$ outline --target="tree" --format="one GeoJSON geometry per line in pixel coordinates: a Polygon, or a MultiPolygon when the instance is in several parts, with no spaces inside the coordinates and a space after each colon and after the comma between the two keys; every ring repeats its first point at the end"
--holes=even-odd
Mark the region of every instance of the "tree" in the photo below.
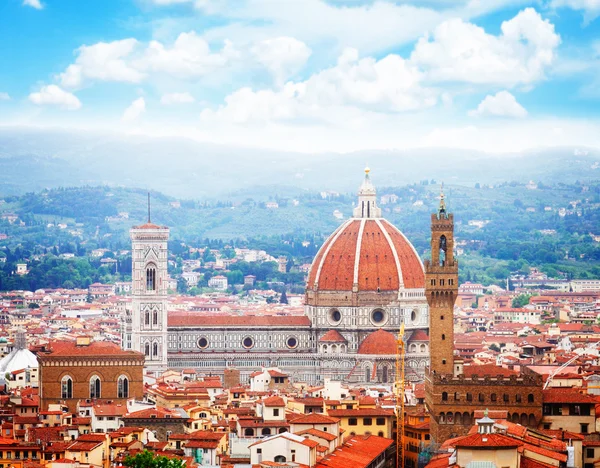
{"type": "Polygon", "coordinates": [[[512,299],[512,307],[515,308],[521,308],[529,304],[529,303],[531,296],[530,294],[521,294],[512,299]]]}
{"type": "Polygon", "coordinates": [[[288,301],[285,289],[284,289],[282,293],[281,292],[280,301],[278,301],[282,304],[288,304],[288,301]]]}
{"type": "Polygon", "coordinates": [[[142,451],[133,456],[127,456],[124,461],[124,465],[133,468],[184,468],[185,465],[182,459],[174,458],[169,458],[165,456],[156,456],[151,452],[147,450],[142,451]]]}

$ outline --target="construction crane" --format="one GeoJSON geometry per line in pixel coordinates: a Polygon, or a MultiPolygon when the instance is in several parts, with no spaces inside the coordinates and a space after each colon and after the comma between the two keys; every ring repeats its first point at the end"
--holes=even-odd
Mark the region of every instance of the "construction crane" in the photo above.
{"type": "Polygon", "coordinates": [[[405,420],[404,416],[405,406],[405,353],[404,330],[404,324],[402,324],[398,333],[397,342],[396,367],[395,393],[396,433],[396,468],[404,468],[404,436],[405,420]]]}
{"type": "Polygon", "coordinates": [[[600,341],[592,344],[588,345],[584,348],[578,348],[581,349],[581,353],[577,354],[559,367],[550,374],[547,379],[543,387],[544,390],[548,388],[550,384],[556,375],[560,374],[563,370],[569,366],[574,362],[581,357],[581,355],[587,350],[594,350],[600,345],[600,341]]]}

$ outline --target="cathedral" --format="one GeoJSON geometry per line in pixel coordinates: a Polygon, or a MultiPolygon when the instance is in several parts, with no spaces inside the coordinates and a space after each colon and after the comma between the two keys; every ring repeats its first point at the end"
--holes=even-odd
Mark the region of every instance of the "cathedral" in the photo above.
{"type": "Polygon", "coordinates": [[[123,347],[145,353],[147,370],[156,374],[167,368],[194,368],[203,374],[222,375],[226,368],[238,368],[243,382],[256,368],[277,367],[288,373],[293,380],[316,384],[327,378],[349,382],[391,384],[394,380],[398,330],[404,323],[406,346],[406,380],[423,381],[429,361],[429,306],[425,293],[425,270],[417,252],[402,232],[383,218],[367,168],[352,217],[339,226],[324,243],[314,259],[307,279],[304,316],[210,316],[178,311],[167,312],[167,243],[170,229],[149,222],[131,229],[133,265],[132,270],[133,293],[132,310],[126,315],[123,331],[123,347]]]}

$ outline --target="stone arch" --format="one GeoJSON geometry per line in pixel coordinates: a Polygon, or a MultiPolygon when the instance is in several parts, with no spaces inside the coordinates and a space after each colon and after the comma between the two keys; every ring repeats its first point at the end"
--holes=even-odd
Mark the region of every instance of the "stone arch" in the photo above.
{"type": "Polygon", "coordinates": [[[446,422],[445,413],[443,412],[442,411],[439,415],[439,424],[445,424],[446,422]]]}
{"type": "Polygon", "coordinates": [[[155,263],[151,262],[146,265],[145,269],[146,273],[146,291],[155,291],[157,284],[156,277],[157,267],[155,263]]]}
{"type": "Polygon", "coordinates": [[[281,434],[286,432],[288,430],[284,427],[283,427],[279,429],[278,433],[281,434]]]}
{"type": "Polygon", "coordinates": [[[89,380],[89,389],[90,399],[97,399],[101,398],[101,384],[102,380],[100,376],[96,374],[94,374],[89,380]]]}
{"type": "Polygon", "coordinates": [[[519,414],[517,413],[513,413],[511,419],[513,423],[518,424],[519,422],[519,414]]]}
{"type": "Polygon", "coordinates": [[[524,413],[522,413],[520,417],[520,424],[523,426],[527,426],[528,424],[528,415],[524,413]]]}
{"type": "Polygon", "coordinates": [[[462,425],[462,414],[460,412],[456,412],[454,418],[455,424],[460,425],[462,425]]]}
{"type": "Polygon", "coordinates": [[[118,377],[117,382],[117,397],[120,398],[128,398],[129,396],[129,390],[130,384],[128,376],[127,376],[123,374],[118,377]]]}
{"type": "Polygon", "coordinates": [[[253,437],[254,435],[254,430],[251,428],[245,428],[244,432],[244,436],[249,437],[253,437]]]}
{"type": "Polygon", "coordinates": [[[529,426],[534,428],[537,427],[537,421],[535,415],[532,413],[530,413],[529,416],[529,422],[528,424],[529,426]]]}
{"type": "Polygon", "coordinates": [[[425,344],[421,344],[420,347],[420,351],[421,353],[425,353],[427,350],[427,348],[425,344]]]}
{"type": "Polygon", "coordinates": [[[61,382],[61,398],[66,399],[74,398],[73,397],[73,380],[71,376],[67,374],[66,374],[62,377],[61,382]]]}
{"type": "Polygon", "coordinates": [[[467,426],[471,425],[472,417],[471,419],[471,414],[467,412],[464,412],[463,415],[462,422],[463,420],[463,425],[467,425],[467,426]]]}
{"type": "Polygon", "coordinates": [[[261,435],[265,436],[269,436],[271,435],[271,431],[270,428],[263,428],[261,432],[261,435]]]}
{"type": "Polygon", "coordinates": [[[417,345],[414,343],[413,342],[410,346],[410,352],[412,353],[416,353],[417,351],[417,345]]]}

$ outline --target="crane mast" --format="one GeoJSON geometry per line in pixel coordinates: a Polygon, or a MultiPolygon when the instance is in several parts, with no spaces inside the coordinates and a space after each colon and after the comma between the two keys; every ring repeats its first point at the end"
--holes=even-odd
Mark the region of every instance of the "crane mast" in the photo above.
{"type": "Polygon", "coordinates": [[[396,430],[396,468],[404,468],[404,436],[405,420],[404,416],[405,410],[405,397],[404,393],[405,387],[405,353],[404,330],[404,324],[402,324],[398,333],[397,342],[396,367],[395,396],[396,430]]]}

